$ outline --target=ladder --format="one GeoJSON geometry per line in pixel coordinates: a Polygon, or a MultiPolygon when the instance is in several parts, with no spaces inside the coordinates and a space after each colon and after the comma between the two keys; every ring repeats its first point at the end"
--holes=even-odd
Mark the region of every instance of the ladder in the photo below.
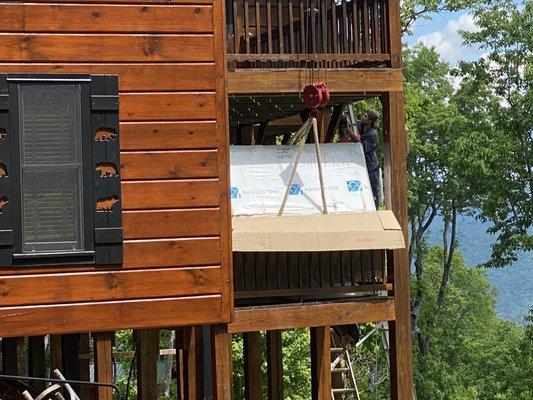
{"type": "Polygon", "coordinates": [[[360,400],[360,395],[352,365],[352,364],[349,352],[350,346],[348,345],[342,345],[337,338],[339,337],[331,329],[331,359],[332,385],[331,400],[344,400],[349,399],[360,400]],[[340,387],[334,387],[334,383],[338,383],[340,387]]]}
{"type": "Polygon", "coordinates": [[[353,103],[348,103],[346,106],[348,112],[347,119],[347,120],[352,132],[355,134],[360,133],[357,126],[357,121],[356,117],[353,103]]]}

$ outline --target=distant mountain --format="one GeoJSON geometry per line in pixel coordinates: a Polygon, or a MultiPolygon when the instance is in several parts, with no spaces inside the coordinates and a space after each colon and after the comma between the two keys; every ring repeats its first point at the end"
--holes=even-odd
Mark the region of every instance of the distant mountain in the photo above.
{"type": "MultiPolygon", "coordinates": [[[[508,267],[499,269],[488,269],[487,273],[491,282],[498,291],[497,308],[498,315],[502,318],[523,324],[523,319],[529,308],[533,307],[533,280],[530,276],[533,272],[533,252],[520,254],[518,261],[508,267]]],[[[486,233],[486,229],[490,226],[469,216],[459,216],[458,221],[458,232],[459,246],[462,254],[468,265],[475,266],[487,261],[491,253],[490,246],[494,241],[494,237],[486,233]]],[[[440,244],[443,226],[441,219],[436,219],[429,234],[429,240],[431,244],[440,244]]]]}

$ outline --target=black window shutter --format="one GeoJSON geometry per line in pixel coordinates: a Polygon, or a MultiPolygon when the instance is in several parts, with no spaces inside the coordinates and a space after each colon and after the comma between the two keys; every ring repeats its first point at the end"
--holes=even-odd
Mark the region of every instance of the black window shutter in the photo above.
{"type": "Polygon", "coordinates": [[[123,236],[122,231],[120,178],[119,113],[118,77],[107,75],[92,75],[91,80],[91,128],[93,136],[93,166],[94,192],[95,264],[122,264],[122,246],[123,236]]]}
{"type": "Polygon", "coordinates": [[[11,197],[11,153],[10,138],[9,89],[7,81],[7,75],[0,75],[0,266],[9,266],[13,265],[13,232],[12,213],[10,201],[11,197]]]}

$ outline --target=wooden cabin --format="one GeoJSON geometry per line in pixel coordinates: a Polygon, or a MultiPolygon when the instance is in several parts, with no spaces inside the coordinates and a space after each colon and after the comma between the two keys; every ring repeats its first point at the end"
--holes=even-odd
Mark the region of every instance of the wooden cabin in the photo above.
{"type": "MultiPolygon", "coordinates": [[[[268,144],[285,127],[280,121],[306,111],[299,94],[305,84],[325,81],[332,98],[319,117],[320,142],[331,142],[345,103],[378,97],[382,103],[385,206],[391,213],[373,220],[381,224],[373,234],[378,236],[391,229],[407,235],[406,150],[399,0],[148,0],[34,0],[0,2],[0,291],[0,336],[2,340],[2,374],[44,376],[44,335],[49,335],[52,365],[60,367],[70,379],[88,380],[88,359],[94,359],[96,382],[112,382],[113,331],[135,329],[139,370],[138,399],[156,400],[155,361],[158,351],[157,329],[176,329],[178,350],[183,359],[179,373],[181,398],[231,399],[231,334],[245,333],[247,399],[261,398],[259,331],[268,331],[269,399],[282,399],[281,330],[306,327],[312,329],[313,399],[331,399],[330,329],[333,325],[388,321],[390,333],[391,399],[412,399],[409,278],[405,244],[308,251],[243,249],[233,246],[229,172],[229,145],[268,144]],[[28,369],[20,372],[20,351],[27,345],[28,369]],[[94,354],[79,357],[89,350],[89,335],[94,339],[94,354]]],[[[109,386],[81,390],[83,399],[112,399],[109,386]]]]}

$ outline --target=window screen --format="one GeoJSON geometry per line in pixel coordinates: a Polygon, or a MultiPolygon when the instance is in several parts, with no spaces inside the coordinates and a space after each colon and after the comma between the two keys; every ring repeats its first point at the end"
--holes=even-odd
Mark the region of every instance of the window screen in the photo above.
{"type": "Polygon", "coordinates": [[[22,253],[65,251],[83,251],[83,179],[81,111],[81,85],[33,84],[19,84],[19,123],[21,195],[22,239],[22,253]]]}

